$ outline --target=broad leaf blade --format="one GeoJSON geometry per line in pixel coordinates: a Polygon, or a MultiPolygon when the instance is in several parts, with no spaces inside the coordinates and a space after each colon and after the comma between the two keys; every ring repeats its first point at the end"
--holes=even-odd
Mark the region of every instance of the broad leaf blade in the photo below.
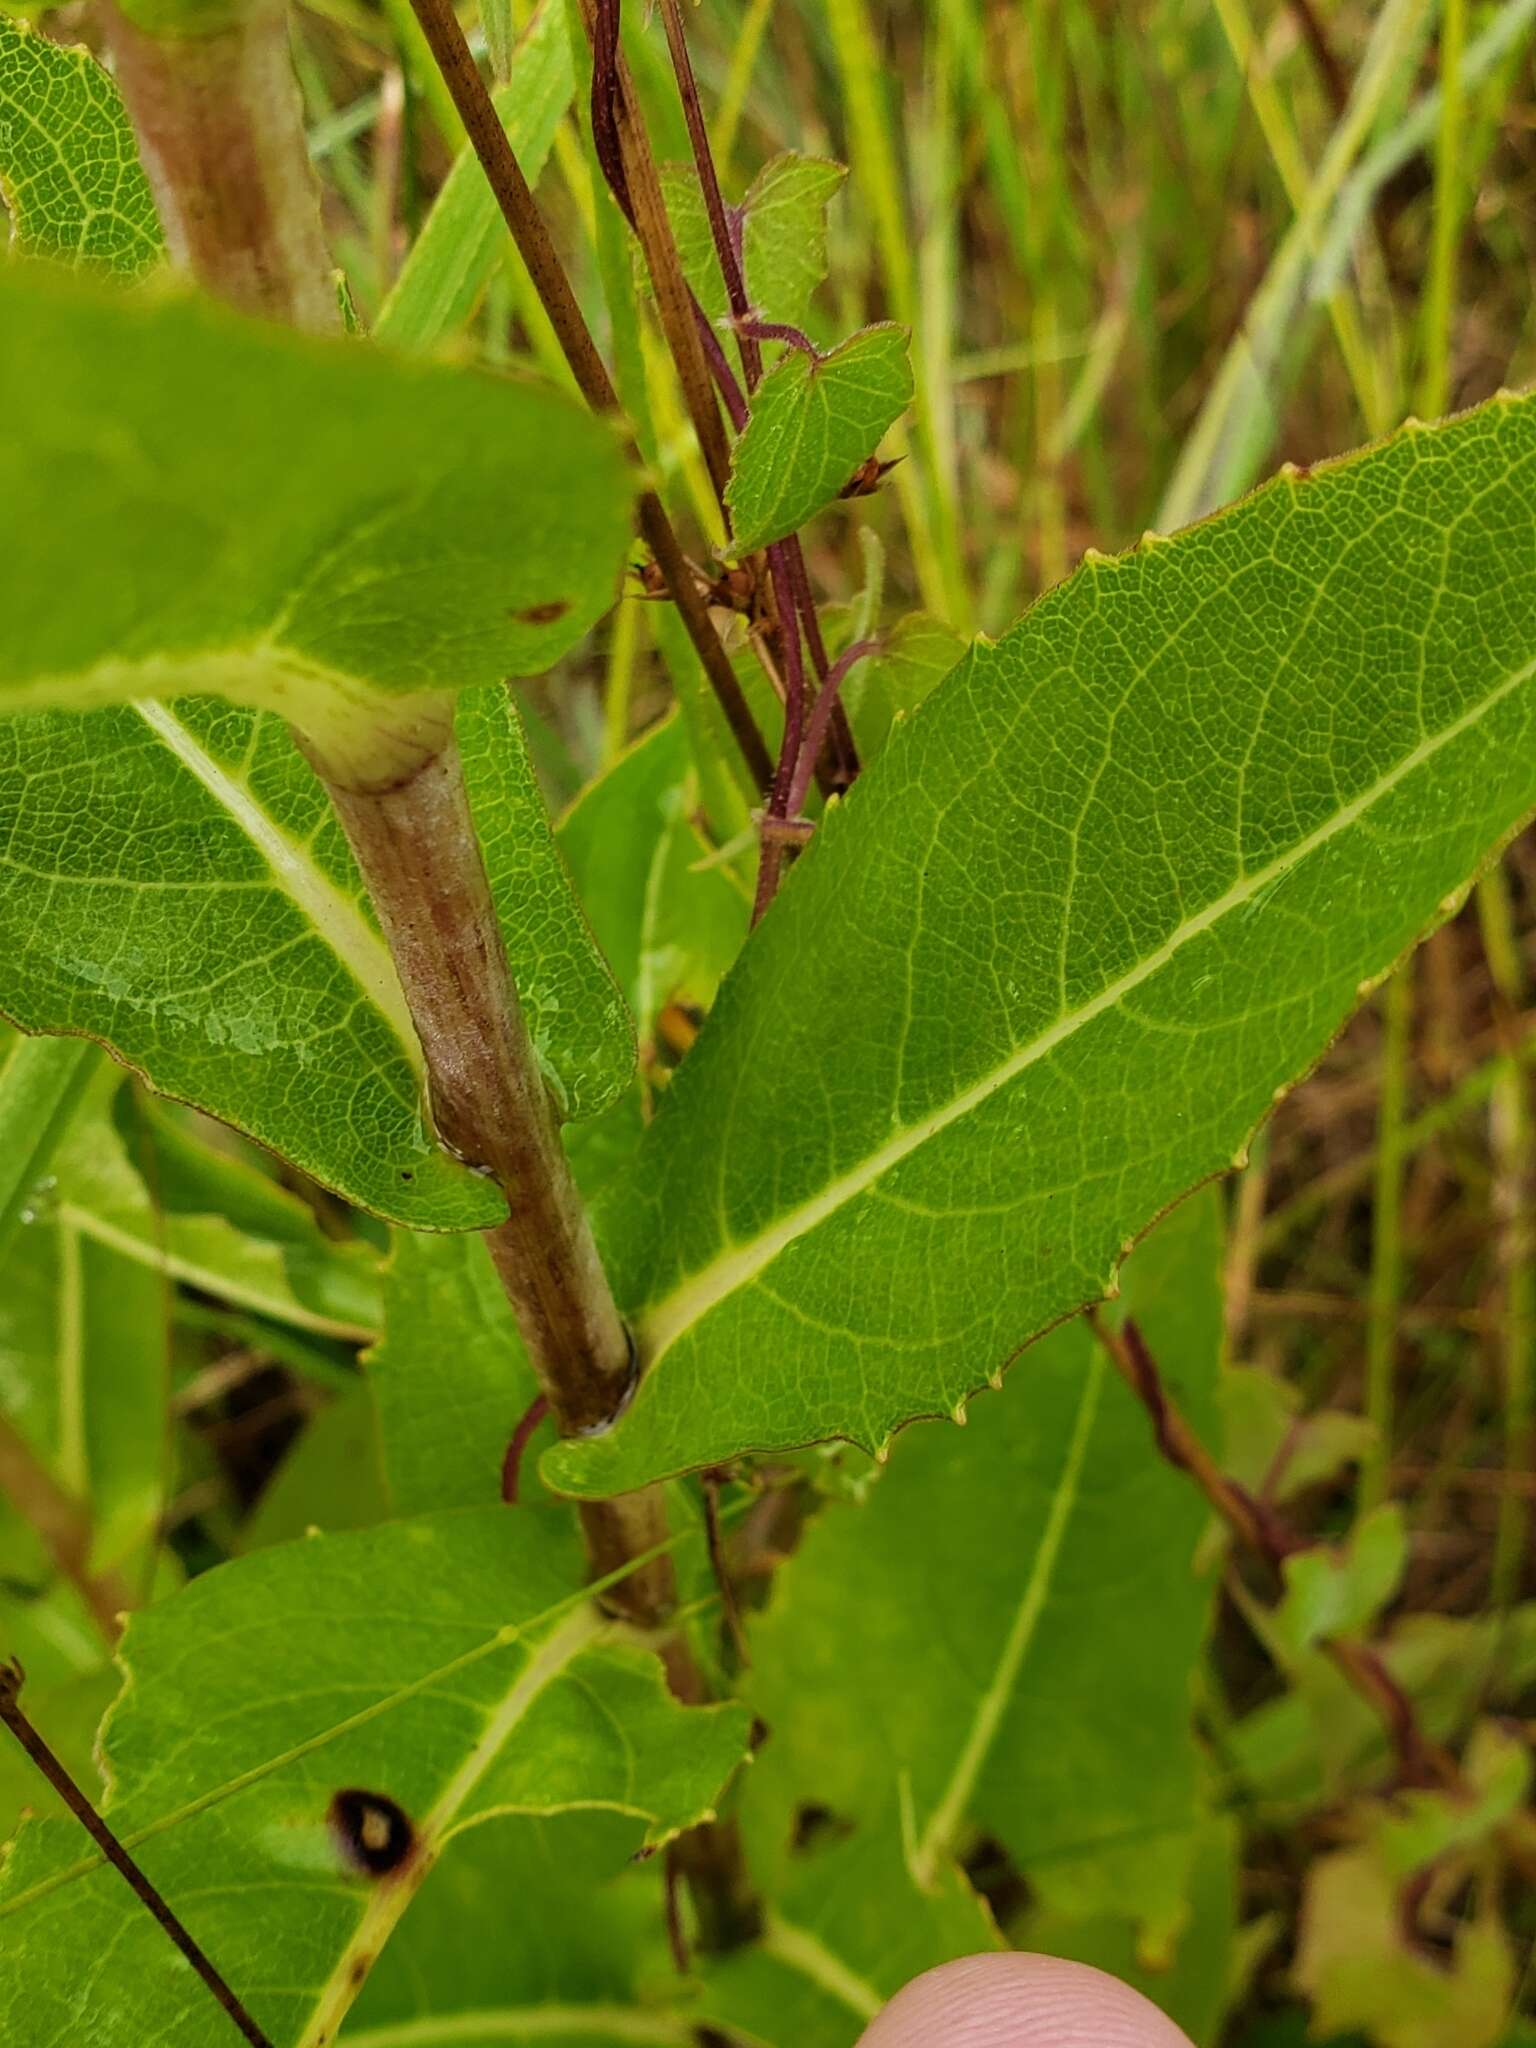
{"type": "Polygon", "coordinates": [[[882,2005],[916,1975],[943,1962],[998,1947],[996,1931],[983,1904],[957,1869],[947,1863],[920,1887],[907,1864],[900,1816],[893,1801],[889,1810],[845,1840],[799,1856],[782,1887],[766,1904],[762,1937],[709,1970],[704,1987],[705,2015],[754,2048],[853,2048],[882,2005]]]}
{"type": "MultiPolygon", "coordinates": [[[[805,1801],[867,1826],[901,1793],[908,1802],[912,1860],[920,1881],[978,1832],[1003,1844],[1041,1901],[1081,1913],[1114,1910],[1164,1929],[1179,1921],[1199,1811],[1196,1757],[1189,1727],[1191,1690],[1209,1619],[1210,1585],[1193,1567],[1208,1509],[1188,1480],[1156,1459],[1144,1411],[1118,1379],[1083,1322],[1043,1339],[1024,1374],[972,1403],[966,1430],[931,1423],[902,1437],[863,1506],[827,1506],[777,1580],[772,1605],[752,1629],[751,1703],[772,1734],[745,1786],[749,1822],[805,1801]]],[[[1211,1191],[1172,1215],[1127,1265],[1127,1297],[1182,1409],[1204,1427],[1212,1413],[1221,1337],[1219,1205],[1211,1191]]]]}
{"type": "Polygon", "coordinates": [[[323,792],[278,719],[195,698],[0,720],[0,1009],[29,1030],[94,1035],[162,1092],[194,1102],[255,1137],[367,1208],[422,1228],[489,1226],[504,1212],[493,1188],[449,1159],[433,1142],[423,1117],[420,1054],[392,965],[323,792]]]}
{"type": "Polygon", "coordinates": [[[750,419],[735,447],[727,496],[734,523],[734,546],[743,555],[790,533],[839,495],[912,400],[913,386],[906,329],[883,324],[865,330],[826,355],[813,358],[795,347],[766,375],[752,399],[750,419]]]}
{"type": "Polygon", "coordinates": [[[911,1416],[947,1411],[1049,1324],[1106,1289],[1125,1246],[1178,1194],[1237,1159],[1276,1094],[1308,1067],[1354,1004],[1536,803],[1536,402],[1504,399],[1438,430],[1415,429],[1356,459],[1280,481],[1180,538],[1086,567],[994,646],[980,646],[898,730],[846,802],[832,810],[733,974],[647,1136],[628,1186],[603,1209],[610,1261],[651,1368],[631,1411],[606,1439],[553,1453],[553,1483],[603,1493],[754,1450],[840,1436],[874,1447],[911,1416]]]}
{"type": "Polygon", "coordinates": [[[11,241],[19,251],[135,277],[156,263],[164,244],[152,197],[115,82],[85,47],[63,47],[24,23],[0,15],[0,197],[11,216],[11,241]]]}
{"type": "MultiPolygon", "coordinates": [[[[366,1359],[378,1413],[380,1449],[387,1489],[396,1514],[492,1504],[500,1499],[501,1462],[515,1427],[539,1392],[509,1305],[480,1238],[466,1234],[438,1237],[400,1234],[385,1273],[384,1335],[366,1359]]],[[[537,1483],[531,1457],[523,1478],[524,1498],[537,1483]]]]}
{"type": "MultiPolygon", "coordinates": [[[[637,1817],[658,1840],[704,1815],[744,1749],[745,1715],[736,1707],[684,1710],[670,1697],[654,1654],[630,1645],[581,1593],[582,1557],[567,1518],[500,1508],[414,1520],[287,1545],[217,1569],[131,1623],[121,1654],[130,1680],[103,1732],[112,1822],[280,2048],[315,2048],[330,2040],[384,1942],[454,1832],[500,1813],[549,1813],[597,1805],[637,1817]],[[371,1876],[357,1868],[327,1817],[343,1789],[387,1796],[411,1821],[416,1849],[397,1868],[371,1876]]],[[[0,1873],[0,1912],[12,1969],[0,1994],[6,2036],[27,2048],[69,2033],[75,2012],[88,2009],[97,2048],[206,2048],[218,2018],[209,1996],[114,1870],[102,1865],[77,1825],[59,1822],[24,1827],[0,1873]]]]}
{"type": "Polygon", "coordinates": [[[369,716],[389,696],[451,690],[544,669],[612,603],[625,550],[629,485],[617,436],[575,404],[546,389],[290,334],[199,300],[93,291],[45,265],[13,265],[0,274],[0,381],[29,400],[13,410],[0,454],[0,535],[12,593],[0,623],[0,709],[92,705],[197,690],[281,710],[305,731],[369,716]]]}
{"type": "MultiPolygon", "coordinates": [[[[663,1978],[643,2003],[638,1988],[661,1932],[663,1912],[657,1863],[635,1868],[630,1862],[639,1833],[632,1821],[604,1814],[572,1814],[552,1819],[501,1819],[470,1831],[416,1901],[366,1986],[342,2038],[345,2048],[389,2048],[414,2039],[519,2044],[553,2040],[561,2048],[615,2048],[630,2043],[696,2048],[695,2028],[653,2003],[667,1989],[663,1978]]],[[[671,1972],[675,1992],[684,1997],[687,1987],[671,1972]]]]}

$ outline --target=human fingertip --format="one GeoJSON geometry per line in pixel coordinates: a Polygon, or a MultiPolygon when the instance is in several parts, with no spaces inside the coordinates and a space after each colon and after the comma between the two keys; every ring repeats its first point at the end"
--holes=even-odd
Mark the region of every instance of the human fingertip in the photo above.
{"type": "Polygon", "coordinates": [[[1186,2035],[1144,1997],[1119,1980],[1089,1966],[1044,1955],[996,1951],[946,1963],[913,1980],[877,2015],[861,2038],[858,2048],[1191,2048],[1186,2035]]]}

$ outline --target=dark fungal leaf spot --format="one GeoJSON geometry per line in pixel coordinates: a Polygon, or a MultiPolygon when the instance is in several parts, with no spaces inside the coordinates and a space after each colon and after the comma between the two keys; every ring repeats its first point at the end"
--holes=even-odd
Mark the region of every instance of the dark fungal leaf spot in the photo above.
{"type": "Polygon", "coordinates": [[[562,617],[569,609],[568,601],[561,599],[555,599],[511,614],[520,622],[529,625],[542,625],[552,623],[562,617]]]}
{"type": "Polygon", "coordinates": [[[336,1792],[329,1807],[329,1823],[344,1858],[356,1869],[372,1877],[384,1876],[398,1869],[410,1854],[416,1840],[413,1825],[399,1804],[386,1795],[357,1789],[346,1789],[336,1792]]]}

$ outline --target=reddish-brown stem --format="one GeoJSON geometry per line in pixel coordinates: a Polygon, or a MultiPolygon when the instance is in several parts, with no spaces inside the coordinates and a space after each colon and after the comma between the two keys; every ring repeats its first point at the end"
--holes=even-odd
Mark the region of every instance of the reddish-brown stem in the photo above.
{"type": "Polygon", "coordinates": [[[754,342],[777,342],[782,343],[806,355],[815,363],[821,360],[820,352],[804,331],[790,324],[746,317],[735,320],[732,324],[739,335],[754,342]]]}
{"type": "Polygon", "coordinates": [[[877,642],[867,639],[855,643],[843,651],[826,675],[810,715],[789,796],[787,816],[796,816],[804,804],[815,769],[829,736],[834,714],[840,707],[840,687],[853,666],[876,651],[877,642]]]}
{"type": "Polygon", "coordinates": [[[121,1616],[136,1604],[128,1587],[115,1573],[93,1572],[90,1561],[91,1531],[82,1508],[63,1491],[8,1420],[0,1416],[0,1489],[36,1532],[57,1568],[79,1591],[108,1647],[115,1646],[121,1630],[121,1616]]]}
{"type": "Polygon", "coordinates": [[[501,1493],[504,1504],[514,1505],[518,1502],[522,1461],[531,1438],[550,1412],[548,1396],[540,1394],[529,1406],[515,1428],[503,1460],[501,1479],[501,1493]]]}
{"type": "Polygon", "coordinates": [[[780,821],[793,815],[790,796],[801,749],[805,715],[805,681],[800,626],[789,569],[781,542],[766,549],[779,626],[778,642],[785,688],[785,718],[782,745],[768,808],[769,816],[780,821]]]}
{"type": "Polygon", "coordinates": [[[206,1986],[215,2000],[251,2048],[273,2048],[273,2043],[247,2010],[246,2006],[100,1814],[21,1707],[19,1697],[24,1675],[19,1664],[0,1664],[0,1718],[68,1808],[206,1986]]]}
{"type": "MultiPolygon", "coordinates": [[[[1236,1537],[1278,1576],[1286,1559],[1309,1546],[1266,1503],[1256,1500],[1240,1483],[1224,1472],[1172,1400],[1137,1324],[1128,1319],[1117,1331],[1095,1312],[1088,1317],[1096,1338],[1149,1415],[1158,1449],[1167,1461],[1190,1476],[1236,1537]]],[[[1454,1759],[1421,1731],[1411,1701],[1376,1652],[1349,1637],[1328,1637],[1319,1647],[1384,1723],[1405,1783],[1465,1791],[1464,1779],[1454,1759]]]]}
{"type": "Polygon", "coordinates": [[[314,331],[339,329],[340,313],[335,276],[321,225],[318,189],[307,150],[301,99],[290,56],[287,6],[280,0],[260,0],[211,34],[150,34],[109,3],[103,13],[116,79],[128,106],[173,259],[233,305],[314,331]]]}
{"type": "Polygon", "coordinates": [[[738,341],[748,392],[753,391],[763,368],[757,339],[740,325],[751,313],[737,238],[732,232],[716,169],[677,0],[662,0],[662,15],[697,172],[731,312],[737,325],[738,341]]]}
{"type": "MultiPolygon", "coordinates": [[[[527,268],[581,393],[593,410],[618,415],[618,397],[569,284],[555,248],[471,54],[449,0],[412,0],[413,8],[503,216],[527,268]]],[[[641,533],[651,550],[755,784],[766,791],[773,777],[772,761],[665,510],[655,492],[647,489],[638,496],[637,515],[641,533]]]]}
{"type": "Polygon", "coordinates": [[[663,331],[715,493],[723,508],[730,471],[730,452],[694,318],[694,298],[683,273],[653,157],[619,39],[619,0],[581,0],[583,18],[593,50],[592,126],[600,164],[641,245],[663,331]]]}
{"type": "MultiPolygon", "coordinates": [[[[528,1355],[562,1434],[589,1433],[607,1427],[628,1401],[635,1370],[633,1347],[613,1300],[559,1136],[558,1123],[511,979],[452,734],[424,734],[436,743],[421,764],[378,788],[354,782],[310,743],[308,749],[356,856],[393,957],[424,1055],[432,1113],[440,1138],[458,1156],[493,1179],[508,1200],[507,1221],[486,1232],[486,1244],[518,1323],[528,1355]]],[[[659,1494],[641,1494],[585,1505],[582,1513],[595,1568],[603,1574],[660,1542],[666,1533],[659,1494]]],[[[614,1603],[648,1627],[664,1617],[673,1602],[671,1560],[661,1556],[619,1587],[614,1603]]]]}

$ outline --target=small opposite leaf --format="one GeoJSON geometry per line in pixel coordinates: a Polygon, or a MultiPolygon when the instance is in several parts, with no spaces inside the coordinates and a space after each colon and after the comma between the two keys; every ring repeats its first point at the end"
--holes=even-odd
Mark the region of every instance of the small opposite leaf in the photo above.
{"type": "MultiPolygon", "coordinates": [[[[656,1655],[631,1643],[582,1592],[583,1557],[569,1517],[494,1506],[291,1543],[218,1568],[130,1622],[120,1657],[129,1679],[101,1735],[112,1824],[279,2048],[329,2045],[377,1955],[440,1854],[452,1860],[456,1833],[496,1815],[604,1807],[635,1817],[656,1842],[705,1816],[745,1748],[746,1716],[738,1706],[684,1709],[670,1696],[656,1655]],[[352,1838],[370,1810],[392,1818],[382,1840],[352,1838]],[[381,1869],[376,1850],[398,1843],[404,1854],[381,1869]]],[[[92,2048],[208,2048],[223,2026],[207,1992],[127,1886],[72,1821],[26,1825],[0,1871],[0,1918],[8,1967],[0,1992],[0,2032],[20,2045],[75,2039],[80,2011],[90,2012],[92,2048]]]]}
{"type": "Polygon", "coordinates": [[[1356,1634],[1367,1628],[1398,1590],[1407,1561],[1407,1531],[1400,1505],[1387,1501],[1366,1516],[1338,1549],[1324,1544],[1300,1551],[1284,1560],[1285,1595],[1271,1617],[1278,1634],[1297,1653],[1333,1636],[1356,1634]]]}
{"type": "MultiPolygon", "coordinates": [[[[742,270],[750,308],[759,318],[800,327],[806,322],[813,292],[827,274],[826,208],[847,175],[843,165],[787,152],[769,161],[757,175],[740,205],[742,270]]],[[[667,165],[659,169],[663,195],[685,277],[711,322],[725,322],[731,310],[697,173],[690,167],[667,165]]]]}
{"type": "Polygon", "coordinates": [[[912,1416],[946,1412],[1047,1327],[1108,1287],[1125,1246],[1187,1188],[1232,1164],[1275,1099],[1316,1057],[1374,979],[1451,907],[1477,866],[1536,806],[1536,400],[1511,398],[1265,490],[1174,540],[1087,565],[995,644],[980,644],[905,722],[819,831],[742,956],[600,1221],[611,1272],[650,1368],[629,1411],[606,1437],[552,1452],[552,1484],[602,1495],[755,1451],[843,1435],[872,1449],[912,1416]]]}
{"type": "Polygon", "coordinates": [[[792,347],[763,380],[753,397],[749,421],[736,445],[727,497],[734,523],[734,547],[743,556],[792,532],[837,497],[912,400],[913,388],[906,329],[888,323],[864,330],[826,355],[813,357],[792,347]]]}
{"type": "Polygon", "coordinates": [[[766,320],[804,327],[814,291],[828,273],[826,209],[848,175],[843,164],[787,152],[770,160],[756,176],[744,199],[743,254],[744,279],[752,310],[766,320]]]}
{"type": "Polygon", "coordinates": [[[148,183],[140,164],[135,140],[114,81],[85,47],[64,47],[24,23],[0,15],[0,196],[11,216],[11,241],[16,250],[135,277],[155,264],[164,242],[148,183]]]}
{"type": "Polygon", "coordinates": [[[853,666],[843,686],[843,698],[862,760],[871,761],[885,743],[894,722],[914,710],[953,669],[966,651],[966,641],[952,626],[930,614],[916,611],[901,618],[888,634],[879,639],[876,652],[853,666]]]}

